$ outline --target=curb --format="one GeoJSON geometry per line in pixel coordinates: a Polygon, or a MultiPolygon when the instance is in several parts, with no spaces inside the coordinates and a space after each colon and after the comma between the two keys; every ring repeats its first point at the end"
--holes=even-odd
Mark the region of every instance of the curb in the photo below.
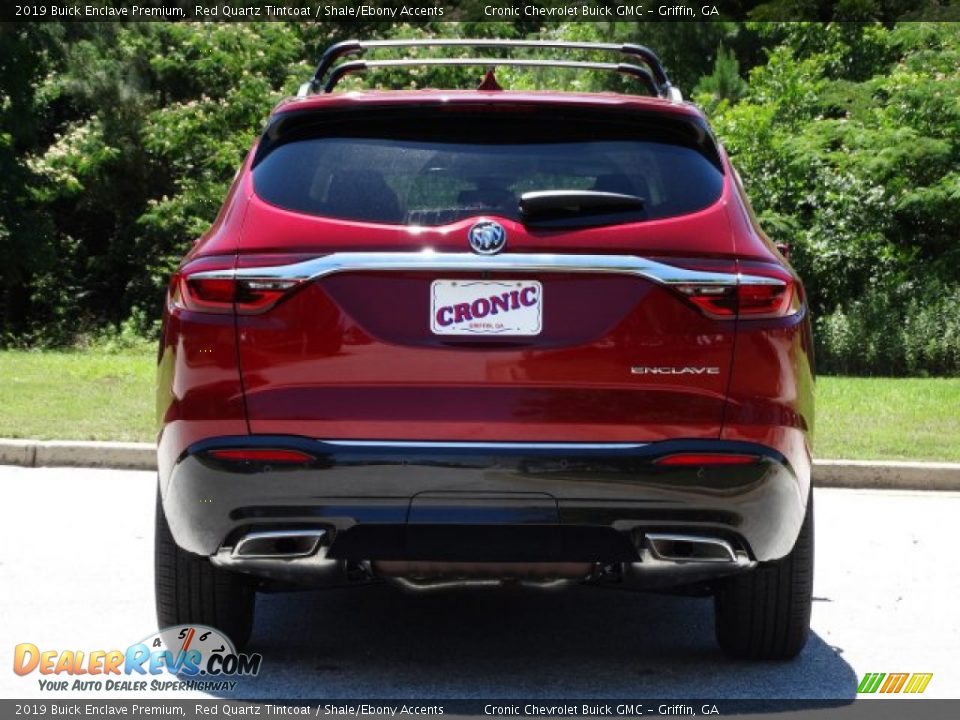
{"type": "Polygon", "coordinates": [[[156,470],[156,446],[150,443],[79,441],[51,441],[0,439],[0,464],[19,465],[29,467],[59,466],[148,470],[156,470]]]}
{"type": "MultiPolygon", "coordinates": [[[[814,460],[813,481],[816,486],[869,489],[960,491],[960,463],[931,462],[830,460],[814,460]]],[[[79,441],[55,441],[0,439],[0,464],[34,467],[58,466],[148,470],[156,470],[156,447],[150,443],[79,441]]]]}
{"type": "Polygon", "coordinates": [[[821,487],[843,487],[848,488],[953,491],[960,491],[960,463],[935,462],[886,461],[829,460],[814,460],[813,479],[815,485],[821,487]]]}

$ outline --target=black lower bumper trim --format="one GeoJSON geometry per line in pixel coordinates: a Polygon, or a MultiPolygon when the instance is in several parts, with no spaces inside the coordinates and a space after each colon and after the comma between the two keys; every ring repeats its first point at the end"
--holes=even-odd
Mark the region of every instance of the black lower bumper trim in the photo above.
{"type": "Polygon", "coordinates": [[[249,529],[296,525],[326,527],[335,538],[330,556],[348,559],[389,559],[511,561],[630,561],[638,534],[651,530],[707,533],[733,539],[758,561],[782,557],[793,547],[804,513],[810,479],[797,477],[779,452],[757,444],[716,440],[678,440],[648,444],[494,443],[382,443],[342,444],[288,436],[241,436],[211,439],[191,446],[161,483],[164,509],[176,541],[191,552],[210,556],[249,529]],[[210,450],[247,447],[295,449],[314,459],[295,465],[229,461],[213,456],[210,450]],[[679,453],[728,453],[754,456],[756,461],[737,465],[657,465],[656,459],[679,453]]]}
{"type": "Polygon", "coordinates": [[[477,524],[473,525],[431,524],[377,525],[358,524],[339,533],[326,556],[334,558],[356,561],[372,559],[393,560],[460,562],[627,562],[637,562],[638,554],[628,535],[610,527],[590,526],[477,524]]]}

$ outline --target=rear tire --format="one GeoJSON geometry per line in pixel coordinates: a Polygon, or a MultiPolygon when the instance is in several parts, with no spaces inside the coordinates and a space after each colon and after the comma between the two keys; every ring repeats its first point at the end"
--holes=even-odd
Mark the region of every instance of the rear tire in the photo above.
{"type": "Polygon", "coordinates": [[[158,494],[156,509],[155,538],[155,594],[158,625],[160,629],[181,624],[201,624],[210,626],[225,633],[239,650],[248,642],[253,626],[255,595],[253,582],[245,577],[213,566],[208,558],[184,551],[176,543],[171,534],[158,494]]]}
{"type": "Polygon", "coordinates": [[[804,646],[808,636],[812,604],[814,549],[813,497],[811,492],[801,530],[793,550],[782,559],[762,563],[751,571],[725,579],[715,594],[716,637],[723,652],[732,658],[750,660],[788,660],[797,656],[804,646]]]}

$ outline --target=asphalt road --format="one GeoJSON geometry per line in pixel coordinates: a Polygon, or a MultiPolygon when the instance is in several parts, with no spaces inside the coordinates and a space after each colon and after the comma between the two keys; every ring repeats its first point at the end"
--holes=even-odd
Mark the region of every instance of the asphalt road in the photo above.
{"type": "MultiPolygon", "coordinates": [[[[816,492],[817,556],[813,634],[800,658],[789,664],[737,664],[723,658],[713,642],[712,608],[709,601],[584,588],[563,592],[476,589],[412,595],[384,586],[260,597],[252,649],[264,654],[262,673],[236,690],[240,697],[467,698],[473,697],[586,698],[852,698],[860,677],[867,672],[933,672],[926,696],[960,698],[960,629],[957,527],[960,522],[960,494],[824,489],[816,492]]],[[[43,649],[121,649],[153,632],[152,555],[154,477],[148,472],[0,467],[0,697],[41,697],[37,673],[22,678],[11,671],[15,644],[28,641],[43,649]]]]}

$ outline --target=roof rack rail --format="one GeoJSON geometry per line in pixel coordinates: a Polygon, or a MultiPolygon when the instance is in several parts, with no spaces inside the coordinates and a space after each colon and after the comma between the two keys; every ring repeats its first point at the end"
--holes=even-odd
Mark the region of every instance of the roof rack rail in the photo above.
{"type": "Polygon", "coordinates": [[[630,44],[526,40],[464,39],[439,39],[391,40],[368,41],[350,40],[331,45],[323,54],[311,79],[301,87],[297,95],[302,97],[321,91],[329,93],[344,75],[370,69],[422,65],[467,65],[547,67],[560,67],[619,72],[641,78],[649,91],[655,96],[678,102],[682,101],[682,95],[678,89],[671,85],[661,62],[655,53],[645,46],[630,44]],[[597,63],[560,60],[517,60],[501,58],[437,58],[373,61],[352,61],[334,67],[338,60],[345,57],[362,55],[369,50],[415,48],[420,47],[455,47],[501,49],[529,48],[538,49],[580,50],[615,53],[640,60],[649,70],[633,65],[621,63],[597,63]],[[330,77],[325,77],[332,70],[330,77]]]}
{"type": "Polygon", "coordinates": [[[659,95],[657,86],[653,78],[647,70],[637,65],[622,63],[617,64],[611,63],[514,59],[480,58],[427,58],[421,59],[386,60],[378,61],[353,61],[340,64],[332,70],[323,88],[323,93],[329,93],[345,75],[378,69],[396,67],[425,66],[478,66],[553,67],[618,72],[638,78],[653,95],[659,95]]]}

